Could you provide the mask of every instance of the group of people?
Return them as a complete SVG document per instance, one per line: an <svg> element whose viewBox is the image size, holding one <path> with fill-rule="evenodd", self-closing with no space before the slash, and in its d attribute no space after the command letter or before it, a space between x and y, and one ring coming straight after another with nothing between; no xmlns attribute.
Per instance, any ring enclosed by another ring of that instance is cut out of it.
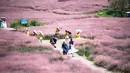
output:
<svg viewBox="0 0 130 73"><path fill-rule="evenodd" d="M62 54L63 52L63 55L69 54L72 54L72 58L74 55L74 53L78 51L78 49L77 51L74 47L74 41L73 41L71 32L67 30L65 30L65 37L66 41L69 40L69 45L67 45L65 41L62 43L61 42L62 47L61 47L63 50ZM56 28L55 34L50 38L50 42L52 45L53 46L55 47L53 48L57 48L56 45L57 41L60 36L60 29L62 28ZM37 31L33 30L33 36L36 36L40 41L42 44L43 38L44 37L42 32L41 31L35 32ZM76 35L77 38L80 38L80 32L78 31ZM26 35L28 35L29 37L30 33L29 35L29 30L26 30Z"/></svg>
<svg viewBox="0 0 130 73"><path fill-rule="evenodd" d="M65 42L62 43L63 55L65 55L69 53L70 55L71 53L73 57L74 55L74 53L78 51L78 49L77 51L74 47L74 42L72 38L71 32L67 30L65 30L65 38L66 40L70 40L69 43L69 45L65 44L67 43ZM56 28L55 34L50 38L50 42L56 49L56 45L54 44L56 44L58 39L60 36L59 34L61 33L59 33L61 28ZM40 41L42 44L43 37L44 37L42 32L41 31L37 32L34 30L33 31L33 35L37 37ZM5 17L2 17L0 21L0 28L7 28L6 19ZM29 30L27 30L25 31L27 36L29 36L30 35ZM77 32L76 37L79 38L80 38L80 32Z"/></svg>
<svg viewBox="0 0 130 73"><path fill-rule="evenodd" d="M0 28L7 28L6 19L5 17L2 17L0 21Z"/></svg>
<svg viewBox="0 0 130 73"><path fill-rule="evenodd" d="M65 41L62 43L62 47L63 51L62 50L63 55L72 54L72 57L74 57L74 53L78 51L78 49L77 51L74 47L74 42L72 38L71 32L67 30L65 30L66 34L65 35L65 39L68 40L69 40L69 45L67 45ZM50 43L56 48L55 44L56 44L58 39L60 35L59 34L60 30L61 29L57 28L55 33L50 40Z"/></svg>
<svg viewBox="0 0 130 73"><path fill-rule="evenodd" d="M62 43L63 55L70 54L72 55L73 58L75 53L76 52L79 50L76 50L74 46L74 42L72 38L70 38L69 45L69 46L64 42Z"/></svg>

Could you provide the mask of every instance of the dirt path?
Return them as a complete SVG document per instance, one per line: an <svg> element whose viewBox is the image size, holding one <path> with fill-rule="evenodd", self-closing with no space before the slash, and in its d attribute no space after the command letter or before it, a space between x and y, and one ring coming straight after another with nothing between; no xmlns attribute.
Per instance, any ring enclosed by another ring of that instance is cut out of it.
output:
<svg viewBox="0 0 130 73"><path fill-rule="evenodd" d="M100 71L102 73L113 73L103 68L95 66L94 63L91 62L81 56L80 56L77 54L75 54L75 57L71 57L71 55L69 55L67 56L72 58L68 60L76 60L81 62L85 65L87 65L91 70L99 72ZM64 39L60 40L58 40L56 46L58 48L52 48L57 51L59 51L62 55L62 47L61 49L62 43L66 40ZM48 40L45 40L45 42L44 40L42 44L50 44ZM84 38L75 38L74 41L75 39L78 40L82 40ZM68 41L67 40L67 42L68 42Z"/></svg>

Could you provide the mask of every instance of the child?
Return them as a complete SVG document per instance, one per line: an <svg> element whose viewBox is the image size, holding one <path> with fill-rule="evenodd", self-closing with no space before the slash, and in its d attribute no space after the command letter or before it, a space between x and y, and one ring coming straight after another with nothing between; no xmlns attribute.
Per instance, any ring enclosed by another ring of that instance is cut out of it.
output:
<svg viewBox="0 0 130 73"><path fill-rule="evenodd" d="M59 35L60 29L58 28L56 28L55 35Z"/></svg>
<svg viewBox="0 0 130 73"><path fill-rule="evenodd" d="M29 36L30 34L28 28L26 31L26 35Z"/></svg>
<svg viewBox="0 0 130 73"><path fill-rule="evenodd" d="M76 37L77 38L82 38L80 36L80 32L77 32Z"/></svg>
<svg viewBox="0 0 130 73"><path fill-rule="evenodd" d="M40 30L39 32L39 38L41 43L42 43L43 37L44 37L42 32Z"/></svg>
<svg viewBox="0 0 130 73"><path fill-rule="evenodd" d="M80 32L82 32L82 30L78 29L76 30L77 34L76 32L76 38L81 38Z"/></svg>

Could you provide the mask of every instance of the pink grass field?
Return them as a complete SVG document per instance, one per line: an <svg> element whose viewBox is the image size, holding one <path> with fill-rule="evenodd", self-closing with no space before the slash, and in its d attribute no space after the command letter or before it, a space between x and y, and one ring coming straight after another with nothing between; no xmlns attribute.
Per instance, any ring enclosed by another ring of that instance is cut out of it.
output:
<svg viewBox="0 0 130 73"><path fill-rule="evenodd" d="M0 17L5 16L7 19L8 26L10 26L10 23L14 20L22 19L24 18L30 20L37 20L42 23L46 22L50 24L47 24L49 25L33 27L25 28L18 29L20 30L29 29L30 33L34 30L38 31L42 31L44 35L54 34L55 30L58 26L62 28L60 33L64 35L66 29L71 31L74 37L76 33L75 29L80 29L84 31L81 33L81 37L82 36L88 37L88 38L80 40L75 40L75 44L77 48L80 45L89 45L94 46L94 50L92 54L92 58L93 57L95 61L94 62L96 65L101 66L110 70L116 70L118 71L114 73L130 73L130 23L130 19L128 18L110 18L100 17L95 14L85 14L83 13L90 12L94 12L99 10L102 9L108 5L108 4L107 0L69 0L61 2L59 2L56 0L2 0L0 3ZM66 56L61 56L61 55L57 53L52 51L38 52L39 51L28 53L23 53L15 51L11 51L10 53L10 49L13 49L21 47L30 46L41 46L49 48L53 47L49 44L40 44L36 37L30 36L26 36L25 33L5 30L0 29L0 73L101 73L101 71L96 71L92 70L89 66L85 65L81 62L78 60L73 60L69 58L66 58ZM93 37L93 39L89 38Z"/></svg>

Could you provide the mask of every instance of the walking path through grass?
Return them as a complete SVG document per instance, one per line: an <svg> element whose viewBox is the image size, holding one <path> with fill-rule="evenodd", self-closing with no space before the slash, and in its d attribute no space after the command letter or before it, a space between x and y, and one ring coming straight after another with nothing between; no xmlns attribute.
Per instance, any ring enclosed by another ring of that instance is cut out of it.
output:
<svg viewBox="0 0 130 73"><path fill-rule="evenodd" d="M80 56L77 54L76 53L74 58L73 56L71 59L68 60L77 60L81 62L86 65L92 70L103 73L113 73L101 67L98 67L94 65L95 64L91 62L81 56ZM62 48L61 47L64 40L65 42L65 39L60 39L62 40L58 40L56 46L58 48L52 48L55 50L60 52L61 54L62 52ZM42 44L49 44L49 40L44 40ZM76 40L79 40L84 39L82 38L78 39ZM70 56L69 54L68 57Z"/></svg>
<svg viewBox="0 0 130 73"><path fill-rule="evenodd" d="M102 73L113 73L111 72L110 72L107 70L103 68L95 66L94 64L83 57L78 55L79 54L75 54L75 57L71 57L72 58L68 60L77 60L88 66L91 70ZM62 47L61 49L63 41L65 41L65 39L60 39L59 41L58 39L56 46L58 48L53 48L54 50L60 52L62 55ZM45 45L51 46L50 41L48 40L43 40L42 44ZM83 38L79 38L79 39L74 38L74 40L85 40ZM4 29L7 30L12 30L12 28L6 28L8 29ZM71 55L67 55L69 58L70 56ZM69 42L68 40L67 42Z"/></svg>

